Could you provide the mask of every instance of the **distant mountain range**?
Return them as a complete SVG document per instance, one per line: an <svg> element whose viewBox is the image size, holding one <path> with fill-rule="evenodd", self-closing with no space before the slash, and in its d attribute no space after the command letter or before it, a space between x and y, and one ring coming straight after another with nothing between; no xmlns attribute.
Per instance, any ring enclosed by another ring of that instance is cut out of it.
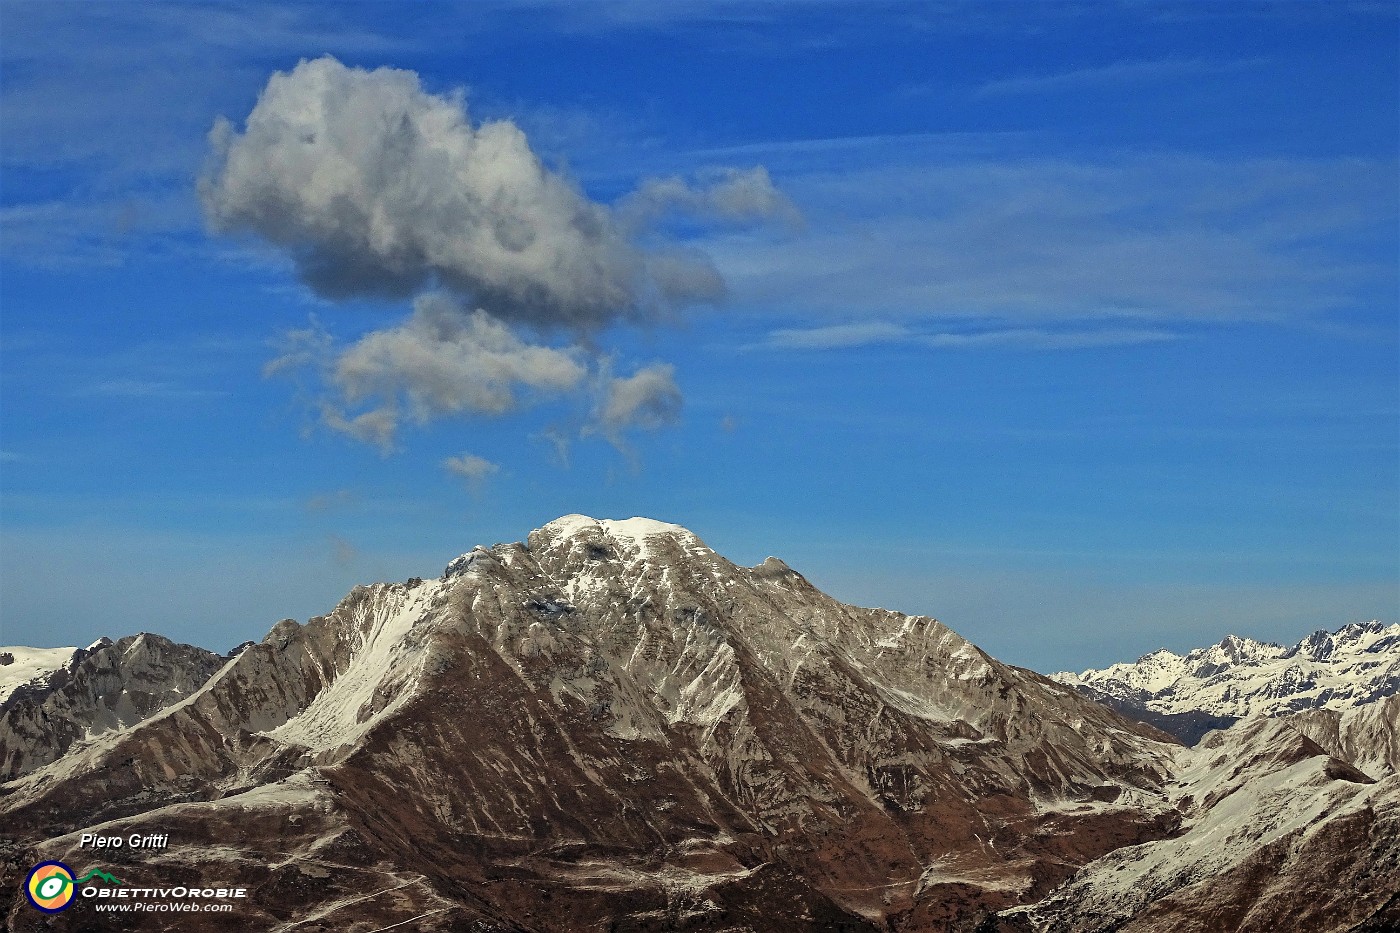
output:
<svg viewBox="0 0 1400 933"><path fill-rule="evenodd" d="M1376 772L1400 767L1396 730L1400 714L1400 624L1373 622L1348 624L1334 632L1318 631L1290 647L1230 635L1217 644L1181 655L1162 649L1130 663L1121 663L1102 670L1054 674L1052 679L1073 686L1089 696L1141 721L1148 722L1193 745L1210 730L1227 727L1247 717L1294 714L1293 723L1319 738L1326 738L1364 769Z"/></svg>
<svg viewBox="0 0 1400 933"><path fill-rule="evenodd" d="M28 867L47 859L95 863L80 834L171 834L168 849L110 851L100 867L132 883L172 881L245 885L251 894L232 914L132 913L125 929L591 931L1099 931L1254 930L1377 931L1400 924L1400 780L1395 770L1395 627L1350 626L1294 657L1301 675L1261 675L1275 648L1235 639L1173 661L1161 652L1130 665L1052 679L998 662L932 618L847 606L823 594L780 560L736 567L683 528L646 519L611 521L566 515L517 543L476 548L451 562L439 578L357 587L326 617L279 623L263 640L222 656L145 634L80 650L0 649L0 796L0 884L17 893ZM84 930L99 921L88 902L48 917L14 893L5 914L10 930ZM1244 717L1189 749L1134 715ZM1192 687L1214 705L1154 707ZM1098 700L1140 706L1127 717Z"/></svg>

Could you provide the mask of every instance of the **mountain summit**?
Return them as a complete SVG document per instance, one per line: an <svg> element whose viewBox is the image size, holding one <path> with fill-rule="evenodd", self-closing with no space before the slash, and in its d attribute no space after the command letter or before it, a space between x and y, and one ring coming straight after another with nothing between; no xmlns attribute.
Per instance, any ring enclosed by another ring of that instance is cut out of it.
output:
<svg viewBox="0 0 1400 933"><path fill-rule="evenodd" d="M381 929L513 931L636 930L1031 930L1049 914L1020 912L1123 846L1154 845L1213 813L1214 799L1184 804L1174 788L1190 755L1172 739L1043 676L998 662L934 619L842 605L774 557L753 568L733 565L684 528L642 518L611 522L571 514L534 531L522 542L475 548L450 562L440 578L356 587L332 612L301 625L288 619L221 665L198 689L136 723L83 737L0 788L4 884L43 859L87 859L82 833L170 835L168 849L112 851L106 866L120 878L243 885L251 893L234 914L190 918L152 913L134 920L137 929ZM1307 739L1250 734L1259 761L1235 782L1278 778L1279 761L1310 762L1305 774L1332 802L1368 800L1383 787ZM7 913L12 929L79 929L93 920L85 903L47 919L18 899Z"/></svg>

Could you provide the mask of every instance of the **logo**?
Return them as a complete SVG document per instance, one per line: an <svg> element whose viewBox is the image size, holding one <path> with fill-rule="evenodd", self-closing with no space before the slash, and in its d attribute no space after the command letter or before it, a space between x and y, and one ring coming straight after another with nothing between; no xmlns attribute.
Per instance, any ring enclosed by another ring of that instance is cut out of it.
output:
<svg viewBox="0 0 1400 933"><path fill-rule="evenodd" d="M43 862L31 870L26 880L25 891L29 901L36 909L48 913L58 913L71 906L77 887L96 879L118 887L124 885L123 881L104 871L92 869L80 878L74 878L73 872L66 864L55 861Z"/></svg>
<svg viewBox="0 0 1400 933"><path fill-rule="evenodd" d="M72 870L62 862L50 861L41 863L32 869L26 880L25 892L31 904L37 909L43 912L53 914L61 912L71 905L75 892L75 879Z"/></svg>

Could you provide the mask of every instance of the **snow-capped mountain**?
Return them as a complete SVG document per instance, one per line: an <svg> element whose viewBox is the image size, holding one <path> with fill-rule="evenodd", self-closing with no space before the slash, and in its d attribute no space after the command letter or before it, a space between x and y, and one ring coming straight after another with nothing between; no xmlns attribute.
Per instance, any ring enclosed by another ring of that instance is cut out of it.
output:
<svg viewBox="0 0 1400 933"><path fill-rule="evenodd" d="M1182 656L1162 648L1131 663L1116 664L1104 669L1051 675L1055 680L1075 687L1130 714L1148 714L1141 717L1190 741L1210 730L1256 714L1272 716L1311 710L1344 712L1377 704L1400 691L1400 624L1351 623L1334 632L1319 631L1290 647L1230 635L1211 647L1194 650Z"/></svg>
<svg viewBox="0 0 1400 933"><path fill-rule="evenodd" d="M999 663L933 619L840 604L775 557L747 569L728 562L686 529L646 519L609 521L569 515L531 533L526 541L470 550L434 579L357 587L330 613L301 625L289 619L227 661L193 692L136 723L82 736L43 765L0 786L0 885L16 892L15 874L43 859L90 859L78 846L82 832L173 834L169 849L113 852L108 863L126 878L246 885L253 894L237 913L199 928L476 930L563 933L576 930L811 931L1050 929L1074 911L1043 899L1063 883L1078 884L1118 849L1157 845L1225 813L1196 772L1222 766L1046 677ZM1282 777L1265 765L1230 776L1236 800L1254 792L1269 803L1240 818L1241 854L1265 816L1293 826L1320 795L1341 807L1344 785L1371 786L1369 778L1292 729L1249 738L1260 762L1315 762ZM19 899L6 916L13 930L81 929L94 918L81 906L47 919ZM137 930L192 930L189 916L153 913L131 918ZM1374 883L1400 882L1393 854L1377 848ZM1380 917L1384 902L1362 891L1348 913ZM1275 793L1296 779L1313 789L1295 797ZM1043 901L1043 912L1004 913Z"/></svg>
<svg viewBox="0 0 1400 933"><path fill-rule="evenodd" d="M0 701L0 781L9 780L63 755L74 742L107 731L123 729L192 694L228 659L198 647L177 644L155 634L143 634L114 641L104 638L83 649L52 649L0 648L0 658L7 654L39 673L11 687ZM61 665L50 666L62 657Z"/></svg>

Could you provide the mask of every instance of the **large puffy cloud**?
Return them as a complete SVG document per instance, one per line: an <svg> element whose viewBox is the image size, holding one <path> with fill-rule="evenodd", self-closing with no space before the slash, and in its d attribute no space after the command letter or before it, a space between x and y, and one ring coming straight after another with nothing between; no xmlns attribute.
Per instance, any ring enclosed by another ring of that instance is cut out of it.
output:
<svg viewBox="0 0 1400 933"><path fill-rule="evenodd" d="M307 284L332 298L366 294L409 296L432 284L462 293L500 319L548 327L587 329L623 317L720 297L723 282L705 257L636 247L608 208L590 200L565 178L546 169L516 125L504 120L472 126L460 95L442 96L424 92L415 72L385 68L367 71L324 57L272 75L240 134L227 120L218 121L211 135L213 153L199 189L208 218L218 231L249 231L289 250Z"/></svg>

